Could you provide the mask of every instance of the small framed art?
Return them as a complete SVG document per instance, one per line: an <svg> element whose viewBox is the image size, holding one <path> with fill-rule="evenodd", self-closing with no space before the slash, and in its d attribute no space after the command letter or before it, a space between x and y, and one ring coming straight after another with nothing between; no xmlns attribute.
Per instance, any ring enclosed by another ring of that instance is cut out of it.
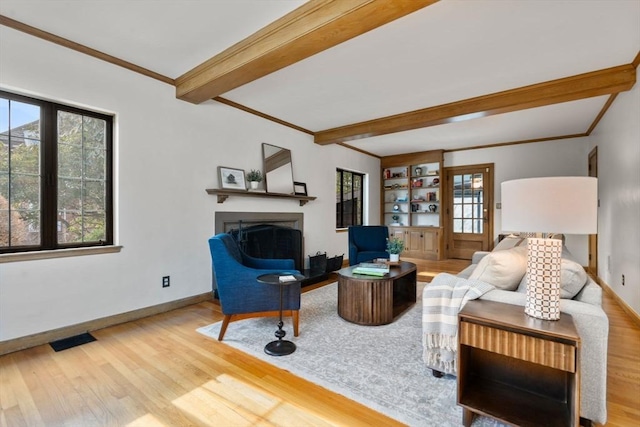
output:
<svg viewBox="0 0 640 427"><path fill-rule="evenodd" d="M244 170L220 166L218 168L219 182L220 188L225 189L246 190L246 186Z"/></svg>
<svg viewBox="0 0 640 427"><path fill-rule="evenodd" d="M294 194L296 195L307 196L307 190L306 183L298 182L294 182Z"/></svg>

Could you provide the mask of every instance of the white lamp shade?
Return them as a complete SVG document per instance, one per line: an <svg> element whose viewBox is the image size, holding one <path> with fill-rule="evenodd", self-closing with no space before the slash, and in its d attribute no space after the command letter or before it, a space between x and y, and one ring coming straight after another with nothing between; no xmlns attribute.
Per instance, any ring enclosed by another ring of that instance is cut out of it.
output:
<svg viewBox="0 0 640 427"><path fill-rule="evenodd" d="M542 177L507 181L501 183L502 211L502 232L533 232L575 234L597 234L597 179L592 177Z"/></svg>

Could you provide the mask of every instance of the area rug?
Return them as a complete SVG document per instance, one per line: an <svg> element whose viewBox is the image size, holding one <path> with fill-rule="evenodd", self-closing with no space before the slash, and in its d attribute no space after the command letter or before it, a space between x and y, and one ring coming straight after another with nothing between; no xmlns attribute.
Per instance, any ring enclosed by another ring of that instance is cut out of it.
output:
<svg viewBox="0 0 640 427"><path fill-rule="evenodd" d="M411 426L460 426L462 422L462 410L456 403L456 377L448 375L436 379L422 361L421 295L424 284L419 282L417 289L417 303L389 325L377 326L360 326L341 319L337 313L337 283L301 294L300 336L294 338L290 319L285 319L286 338L296 343L297 349L292 355L277 357L266 355L264 349L265 344L274 339L274 333L277 328L277 319L271 318L248 319L231 323L222 342L367 406L388 416ZM196 331L217 340L221 322L197 329ZM477 417L472 426L502 426L502 424L485 417Z"/></svg>

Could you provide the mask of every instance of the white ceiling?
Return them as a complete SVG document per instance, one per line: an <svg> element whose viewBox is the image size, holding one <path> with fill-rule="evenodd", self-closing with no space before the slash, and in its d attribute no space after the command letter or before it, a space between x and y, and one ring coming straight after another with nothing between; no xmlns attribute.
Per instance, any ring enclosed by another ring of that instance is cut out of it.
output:
<svg viewBox="0 0 640 427"><path fill-rule="evenodd" d="M640 50L640 0L445 0L433 5L262 78L226 93L222 97L312 131L318 131L611 67L631 63ZM1 0L0 14L138 65L171 78L177 77L304 3L296 0ZM353 141L347 144L377 155L386 155L434 149L451 149L585 133L609 98L602 96L588 99Z"/></svg>

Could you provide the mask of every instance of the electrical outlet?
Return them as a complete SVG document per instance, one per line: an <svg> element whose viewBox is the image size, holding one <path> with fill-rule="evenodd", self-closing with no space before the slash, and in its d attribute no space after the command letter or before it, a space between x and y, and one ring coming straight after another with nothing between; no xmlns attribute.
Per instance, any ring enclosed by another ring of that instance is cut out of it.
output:
<svg viewBox="0 0 640 427"><path fill-rule="evenodd" d="M162 279L162 286L163 288L171 286L170 285L170 276L163 276Z"/></svg>
<svg viewBox="0 0 640 427"><path fill-rule="evenodd" d="M623 273L622 278L622 286L626 285L625 284L625 276Z"/></svg>

